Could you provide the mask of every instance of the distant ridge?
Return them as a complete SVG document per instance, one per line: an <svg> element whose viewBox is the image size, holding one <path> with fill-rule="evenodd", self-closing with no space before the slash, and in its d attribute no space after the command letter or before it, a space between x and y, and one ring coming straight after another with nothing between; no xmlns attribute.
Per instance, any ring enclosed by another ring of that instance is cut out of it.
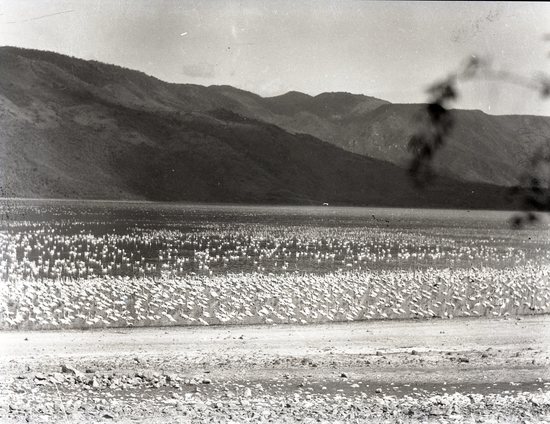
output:
<svg viewBox="0 0 550 424"><path fill-rule="evenodd" d="M0 183L3 196L223 202L319 204L326 202L332 204L422 207L505 208L513 206L504 198L505 189L485 184L466 183L442 177L425 191L413 187L405 170L388 162L348 152L327 142L358 150L362 144L345 145L346 136L369 129L377 132L383 141L388 139L379 129L388 117L409 113L409 106L393 105L380 99L346 93L325 93L315 96L293 92L267 99L229 86L204 86L167 83L142 73L103 63L72 58L55 53L2 46L0 53L0 159L1 168ZM366 134L364 145L371 148L373 139ZM325 132L325 142L311 134ZM342 133L341 138L329 139L336 130ZM399 128L398 120L390 128Z"/></svg>
<svg viewBox="0 0 550 424"><path fill-rule="evenodd" d="M2 46L2 54L13 52L17 56L51 63L84 81L111 91L109 98L131 107L177 111L208 111L213 109L224 108L246 116L277 125L290 132L309 134L349 151L390 162L404 168L408 165L409 156L405 143L416 127L416 113L421 105L409 104L392 104L383 100L358 94L342 93L323 93L313 96L294 91L279 96L264 98L252 93L226 85L205 87L196 85L166 83L141 72L128 70L118 66L72 58L56 53ZM456 125L451 141L436 159L436 168L439 173L457 179L503 185L516 185L518 177L536 148L550 137L550 117L515 115L495 116L472 110L454 110Z"/></svg>

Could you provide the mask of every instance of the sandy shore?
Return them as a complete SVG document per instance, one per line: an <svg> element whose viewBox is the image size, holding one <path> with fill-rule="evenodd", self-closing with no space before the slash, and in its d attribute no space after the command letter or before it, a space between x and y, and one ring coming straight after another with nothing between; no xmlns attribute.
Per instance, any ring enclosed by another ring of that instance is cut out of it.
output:
<svg viewBox="0 0 550 424"><path fill-rule="evenodd" d="M0 332L0 422L7 422L264 422L447 422L539 422L550 418L550 316L503 320L468 319L454 320L362 322L299 326L259 326L160 328L49 332Z"/></svg>

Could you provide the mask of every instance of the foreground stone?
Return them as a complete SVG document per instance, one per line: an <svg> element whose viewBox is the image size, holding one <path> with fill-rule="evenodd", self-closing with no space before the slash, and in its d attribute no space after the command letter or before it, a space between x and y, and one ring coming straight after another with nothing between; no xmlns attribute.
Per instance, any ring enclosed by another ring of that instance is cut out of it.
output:
<svg viewBox="0 0 550 424"><path fill-rule="evenodd" d="M70 396L60 399L43 392L36 392L29 396L13 398L0 414L0 421L5 422L92 422L101 421L157 423L172 422L200 423L204 422L235 423L268 422L280 423L303 422L339 423L356 422L391 422L410 423L433 422L505 422L510 423L547 422L550 418L550 393L518 393L514 395L432 394L399 397L386 395L372 396L305 395L297 393L286 396L255 394L252 398L250 389L242 396L229 399L223 396L194 394L175 399L159 394L146 398L130 397L122 402L107 393L89 397L82 393L74 393Z"/></svg>

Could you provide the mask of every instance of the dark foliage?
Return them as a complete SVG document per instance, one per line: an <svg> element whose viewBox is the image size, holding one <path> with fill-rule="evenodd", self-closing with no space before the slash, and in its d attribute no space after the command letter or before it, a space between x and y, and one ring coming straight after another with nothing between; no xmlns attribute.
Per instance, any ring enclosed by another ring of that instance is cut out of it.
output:
<svg viewBox="0 0 550 424"><path fill-rule="evenodd" d="M452 113L448 108L450 103L458 98L456 83L459 78L465 79L474 77L479 69L480 63L477 58L473 57L466 64L462 70L455 75L452 75L428 88L429 100L425 107L421 110L417 118L420 125L418 131L409 138L408 147L413 156L410 163L409 172L413 180L417 186L423 186L433 178L432 161L437 151L446 143L454 124Z"/></svg>
<svg viewBox="0 0 550 424"><path fill-rule="evenodd" d="M446 81L435 86L430 89L433 98L420 113L419 121L423 122L423 128L411 137L408 144L408 149L414 154L409 169L410 174L417 185L422 186L427 182L432 179L433 175L431 165L434 155L443 145L453 126L453 119L451 114L447 109L445 105L448 101L456 97L456 92L451 81Z"/></svg>
<svg viewBox="0 0 550 424"><path fill-rule="evenodd" d="M522 177L520 186L515 187L510 190L511 195L520 199L523 212L515 215L511 219L511 223L514 228L521 228L526 225L535 223L540 219L536 212L550 212L550 146L546 145L541 147L532 158L527 169Z"/></svg>
<svg viewBox="0 0 550 424"><path fill-rule="evenodd" d="M409 173L417 186L424 187L433 177L432 164L435 153L446 144L454 124L452 113L448 108L449 103L459 97L456 84L459 79L467 79L477 77L483 71L482 77L520 85L532 88L539 92L544 99L550 96L550 80L545 77L532 81L507 72L494 72L474 56L460 72L447 78L443 81L434 85L428 89L430 100L418 117L419 124L418 131L409 139L408 148L412 155L409 169ZM546 144L540 147L531 158L527 168L521 178L519 185L510 189L508 194L511 201L518 199L522 212L514 215L510 221L513 228L521 228L526 225L536 223L540 219L536 212L550 212L550 139Z"/></svg>

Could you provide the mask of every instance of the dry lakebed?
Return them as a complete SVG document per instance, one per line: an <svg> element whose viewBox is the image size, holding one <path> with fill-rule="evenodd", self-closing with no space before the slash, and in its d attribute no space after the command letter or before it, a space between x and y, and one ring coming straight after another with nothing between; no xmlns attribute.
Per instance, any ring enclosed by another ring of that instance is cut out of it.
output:
<svg viewBox="0 0 550 424"><path fill-rule="evenodd" d="M507 319L481 319L378 321L304 325L181 327L54 331L8 331L0 333L0 422L118 422L122 423L281 422L542 422L550 420L550 318L545 315Z"/></svg>

